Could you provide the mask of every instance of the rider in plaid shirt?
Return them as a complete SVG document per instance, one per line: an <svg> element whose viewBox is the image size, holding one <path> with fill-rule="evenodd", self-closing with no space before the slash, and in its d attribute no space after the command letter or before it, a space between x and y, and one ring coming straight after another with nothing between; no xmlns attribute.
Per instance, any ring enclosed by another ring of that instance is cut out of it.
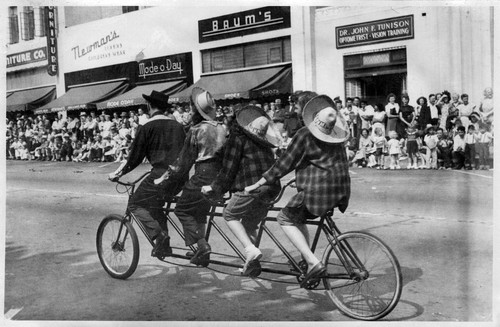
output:
<svg viewBox="0 0 500 327"><path fill-rule="evenodd" d="M261 273L261 268L259 260L262 256L261 252L255 245L259 223L267 217L268 207L266 202L275 197L280 190L279 180L278 182L260 189L258 194L248 194L244 192L245 187L253 184L259 180L264 172L268 170L276 161L272 149L275 145L269 141L271 137L267 138L270 119L261 108L249 105L236 113L236 120L238 124L232 130L231 134L224 147L222 167L214 182L209 186L203 186L202 193L209 194L212 190L218 195L223 194L230 189L233 193L224 210L223 215L229 227L245 248L246 260L242 270L243 275L255 277Z"/></svg>
<svg viewBox="0 0 500 327"><path fill-rule="evenodd" d="M228 191L235 192L244 190L244 188L255 183L261 178L263 173L267 171L275 162L274 153L270 147L265 147L252 140L243 132L238 125L233 130L225 145L223 157L222 168L216 179L211 185L215 193L219 194L223 194Z"/></svg>
<svg viewBox="0 0 500 327"><path fill-rule="evenodd" d="M331 144L326 144L313 136L307 128L302 128L297 133L286 150L272 168L262 175L269 184L285 176L290 172L295 169L298 193L288 202L287 207L298 207L304 204L309 212L314 216L320 216L337 206L342 213L347 209L350 194L350 179L348 169L349 165L343 143Z"/></svg>
<svg viewBox="0 0 500 327"><path fill-rule="evenodd" d="M277 220L284 232L293 244L301 253L309 268L300 285L306 287L309 281L318 278L326 271L326 267L316 257L309 247L309 236L306 223L308 219L312 219L323 214L337 206L341 212L345 211L348 205L350 194L350 181L347 156L344 147L344 143L349 136L349 129L342 115L338 111L334 102L327 95L302 95L298 94L298 104L303 110L304 127L298 131L285 151L271 169L267 171L257 183L244 189L249 193L268 183L272 183L295 169L297 188L298 192L280 212L277 216Z"/></svg>

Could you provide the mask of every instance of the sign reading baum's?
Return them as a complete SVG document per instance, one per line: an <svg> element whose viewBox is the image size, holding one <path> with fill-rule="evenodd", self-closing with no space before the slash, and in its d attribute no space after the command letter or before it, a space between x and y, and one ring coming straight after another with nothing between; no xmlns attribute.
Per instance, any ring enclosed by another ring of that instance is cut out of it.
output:
<svg viewBox="0 0 500 327"><path fill-rule="evenodd" d="M409 16L404 16L356 24L342 26L336 27L336 48L342 48L369 44L383 42L414 38L414 24L413 15L407 15Z"/></svg>

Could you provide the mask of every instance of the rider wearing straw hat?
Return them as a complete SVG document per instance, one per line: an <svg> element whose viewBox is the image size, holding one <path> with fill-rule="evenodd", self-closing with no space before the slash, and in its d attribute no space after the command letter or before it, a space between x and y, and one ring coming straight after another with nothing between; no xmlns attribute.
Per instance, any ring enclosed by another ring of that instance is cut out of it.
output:
<svg viewBox="0 0 500 327"><path fill-rule="evenodd" d="M194 124L189 131L180 154L175 162L165 174L154 182L159 184L170 175L176 176L188 173L194 164L195 170L194 174L184 187L180 198L176 205L175 212L183 226L185 237L186 246L197 244L199 248L191 259L191 263L202 266L208 266L211 248L205 238L205 227L211 204L201 193L201 187L212 183L220 169L222 160L220 153L221 149L225 142L227 133L224 125L215 121L216 107L214 100L208 91L195 87L192 91L191 99L196 109L192 119Z"/></svg>
<svg viewBox="0 0 500 327"><path fill-rule="evenodd" d="M236 112L236 124L232 130L228 140L225 145L222 166L217 178L213 183L202 188L202 192L207 195L213 191L218 197L229 191L233 193L224 210L223 215L229 227L244 247L246 260L241 274L256 278L261 272L261 267L258 260L262 257L262 253L255 245L258 227L261 221L267 216L268 208L266 202L273 199L280 191L279 181L261 188L259 194L251 195L245 193L244 188L257 182L261 177L275 162L275 157L272 149L276 146L278 139L271 126L272 122L263 109L252 105L249 105Z"/></svg>
<svg viewBox="0 0 500 327"><path fill-rule="evenodd" d="M302 114L305 126L298 131L288 147L271 169L269 169L257 183L246 188L246 192L251 192L266 183L273 183L295 169L297 188L298 192L278 214L277 219L284 232L301 254L308 265L309 269L304 279L301 283L301 287L306 287L309 280L317 278L327 270L309 248L309 238L306 223L307 219L313 219L336 207L342 212L346 210L350 196L350 180L348 168L349 164L345 151L344 142L349 138L349 129L344 118L337 110L334 102L327 95L311 96L305 104Z"/></svg>

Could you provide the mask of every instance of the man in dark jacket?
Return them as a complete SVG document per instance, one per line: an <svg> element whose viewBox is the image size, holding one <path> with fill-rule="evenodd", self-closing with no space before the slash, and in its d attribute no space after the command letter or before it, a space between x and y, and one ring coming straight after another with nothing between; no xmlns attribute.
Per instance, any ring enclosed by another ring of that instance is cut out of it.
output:
<svg viewBox="0 0 500 327"><path fill-rule="evenodd" d="M163 257L172 253L169 242L168 232L160 224L165 195L172 196L180 192L184 183L187 179L187 175L169 181L160 185L154 184L154 180L164 174L180 153L185 137L183 126L175 120L164 115L163 111L168 105L168 96L154 90L150 95L142 95L148 102L150 119L139 129L135 138L131 145L128 159L114 172L109 175L110 180L115 181L121 176L135 169L146 157L153 167L150 174L143 181L129 200L128 209L142 222L149 237L156 241L151 256Z"/></svg>

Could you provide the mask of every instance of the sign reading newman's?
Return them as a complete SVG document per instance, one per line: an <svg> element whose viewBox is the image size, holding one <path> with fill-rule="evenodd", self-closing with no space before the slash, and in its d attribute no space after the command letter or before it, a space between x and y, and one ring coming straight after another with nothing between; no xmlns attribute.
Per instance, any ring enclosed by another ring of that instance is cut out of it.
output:
<svg viewBox="0 0 500 327"><path fill-rule="evenodd" d="M290 11L290 7L282 7L270 6L216 17L198 21L199 37L199 43L258 33L287 28L291 27Z"/></svg>
<svg viewBox="0 0 500 327"><path fill-rule="evenodd" d="M409 16L404 16L356 24L342 26L336 27L336 45L337 49L355 46L406 39L414 38L414 24L413 15L407 15Z"/></svg>

